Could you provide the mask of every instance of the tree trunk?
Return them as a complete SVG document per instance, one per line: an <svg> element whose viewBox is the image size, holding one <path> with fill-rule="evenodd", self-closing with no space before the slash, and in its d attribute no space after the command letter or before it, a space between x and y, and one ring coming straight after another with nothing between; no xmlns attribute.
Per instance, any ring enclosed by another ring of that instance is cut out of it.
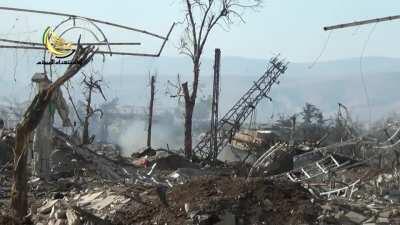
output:
<svg viewBox="0 0 400 225"><path fill-rule="evenodd" d="M186 158L191 159L193 155L192 150L192 120L197 94L198 84L200 72L200 62L198 58L197 59L193 61L193 67L194 77L193 82L192 93L190 96L187 82L183 83L182 86L185 102L185 122L184 127L185 125L184 138L184 149Z"/></svg>
<svg viewBox="0 0 400 225"><path fill-rule="evenodd" d="M150 96L149 113L148 129L147 132L147 147L150 148L151 148L151 135L152 127L153 113L153 109L155 89L154 85L155 81L155 76L152 76L151 79L151 87Z"/></svg>
<svg viewBox="0 0 400 225"><path fill-rule="evenodd" d="M82 138L82 144L90 144L89 141L89 120L91 116L92 112L91 111L91 101L92 91L92 87L89 87L89 91L87 101L86 110L86 114L83 127Z"/></svg>
<svg viewBox="0 0 400 225"><path fill-rule="evenodd" d="M184 144L185 150L185 154L186 158L191 159L192 157L192 119L194 106L195 105L190 102L186 102L188 103L185 103L185 125L184 123L185 128L184 135L185 135Z"/></svg>
<svg viewBox="0 0 400 225"><path fill-rule="evenodd" d="M27 202L28 204L27 194L28 190L27 186L27 182L28 176L26 172L27 170L27 157L26 144L29 137L31 133L29 130L28 132L23 130L19 127L17 127L16 136L15 151L14 155L20 157L14 157L14 165L15 167L13 171L13 181L11 198L11 202L12 214L15 219L16 224L22 223L22 219L26 216L28 207Z"/></svg>

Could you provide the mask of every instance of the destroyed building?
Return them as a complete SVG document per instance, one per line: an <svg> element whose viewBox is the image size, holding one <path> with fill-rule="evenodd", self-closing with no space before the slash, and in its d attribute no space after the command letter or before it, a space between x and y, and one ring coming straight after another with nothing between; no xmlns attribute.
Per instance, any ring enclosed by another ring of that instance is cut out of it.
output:
<svg viewBox="0 0 400 225"><path fill-rule="evenodd" d="M45 52L39 64L44 71L34 73L30 80L35 93L22 104L14 102L0 106L0 225L155 225L196 225L327 224L400 224L400 123L396 117L368 129L355 122L345 103L338 103L338 113L328 116L316 106L306 101L299 112L269 119L266 123L257 123L256 111L263 103L270 104L284 79L291 64L279 54L271 57L246 90L227 110L220 110L221 79L224 75L221 50L215 49L211 94L198 91L202 55L208 35L216 25L233 25L232 17L242 18L243 9L258 9L260 0L248 5L231 1L222 1L222 9L213 1L185 1L184 35L181 39L180 53L190 57L193 68L193 82L181 82L179 74L177 85L168 80L168 97L177 101L176 107L164 107L157 104L158 83L156 75L149 75L149 98L145 106L124 105L116 98L109 99L103 91L106 78L96 70L96 62L103 62L115 55L159 58L175 26L175 22L164 36L156 33L111 22L71 14L0 6L0 11L59 17L58 25L46 28L42 38L42 43L0 38L0 47ZM105 25L157 39L161 46L154 52L128 51L129 47L140 46L140 42L116 42ZM385 18L323 28L328 30L391 20L398 17ZM140 128L147 136L133 137L128 128L131 122L146 124ZM157 128L160 124L167 128L162 130L168 142L156 145ZM127 153L119 141L122 136L134 154ZM71 81L81 74L80 87ZM80 94L71 93L74 85ZM81 30L72 35L71 30ZM96 103L96 96L102 100Z"/></svg>

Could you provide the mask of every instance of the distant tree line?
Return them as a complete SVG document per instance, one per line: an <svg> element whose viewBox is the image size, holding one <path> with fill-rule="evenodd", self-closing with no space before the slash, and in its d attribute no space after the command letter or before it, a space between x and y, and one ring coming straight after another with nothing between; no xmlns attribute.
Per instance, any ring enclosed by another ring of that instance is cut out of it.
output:
<svg viewBox="0 0 400 225"><path fill-rule="evenodd" d="M339 104L339 109L335 116L325 117L322 111L316 106L310 103L305 103L301 112L291 115L280 115L278 120L273 123L273 128L278 131L283 139L288 142L292 139L297 143L303 143L314 146L335 143L349 139L363 133L363 129L360 123L351 122L350 115L344 116Z"/></svg>

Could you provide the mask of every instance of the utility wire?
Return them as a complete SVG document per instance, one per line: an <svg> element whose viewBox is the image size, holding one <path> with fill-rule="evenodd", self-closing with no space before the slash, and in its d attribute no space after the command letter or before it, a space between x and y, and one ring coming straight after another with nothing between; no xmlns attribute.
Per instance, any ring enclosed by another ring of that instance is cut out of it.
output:
<svg viewBox="0 0 400 225"><path fill-rule="evenodd" d="M364 43L360 58L359 64L360 72L361 84L362 82L364 92L369 113L369 126L373 125L372 124L372 112L370 99L367 86L366 83L363 65L363 63L365 52L370 40L372 35L374 32L377 25L377 23L376 22L370 31L367 38Z"/></svg>
<svg viewBox="0 0 400 225"><path fill-rule="evenodd" d="M312 69L319 61L322 56L325 52L326 50L331 37L332 31L330 31L326 40L320 53L317 57L312 63L312 64L308 66L308 69Z"/></svg>

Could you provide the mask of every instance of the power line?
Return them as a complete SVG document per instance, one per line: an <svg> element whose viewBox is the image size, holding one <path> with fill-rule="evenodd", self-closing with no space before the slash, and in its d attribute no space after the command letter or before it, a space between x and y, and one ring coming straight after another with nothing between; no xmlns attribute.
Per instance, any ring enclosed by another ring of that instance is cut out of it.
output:
<svg viewBox="0 0 400 225"><path fill-rule="evenodd" d="M312 69L320 59L325 52L326 50L331 37L332 31L330 31L328 36L323 46L323 48L322 48L320 53L310 66L308 66L308 69Z"/></svg>
<svg viewBox="0 0 400 225"><path fill-rule="evenodd" d="M364 71L363 64L364 55L367 47L372 35L374 32L377 25L377 23L376 22L370 31L367 38L364 43L362 51L360 57L359 65L360 71L361 83L362 83L365 96L369 113L369 124L371 127L372 121L372 111L371 106L370 99L367 86L366 84Z"/></svg>

